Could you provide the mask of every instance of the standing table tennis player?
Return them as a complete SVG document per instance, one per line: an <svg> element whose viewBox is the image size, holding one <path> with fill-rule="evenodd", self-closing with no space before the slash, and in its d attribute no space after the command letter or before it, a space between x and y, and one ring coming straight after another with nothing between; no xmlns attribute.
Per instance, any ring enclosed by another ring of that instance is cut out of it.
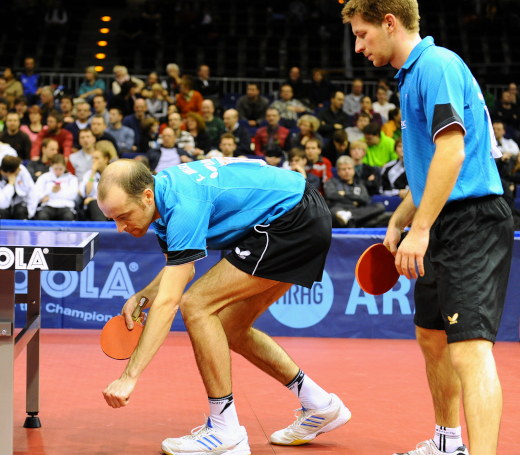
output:
<svg viewBox="0 0 520 455"><path fill-rule="evenodd" d="M471 455L496 455L502 407L502 394L492 350L502 313L509 273L513 240L513 224L510 211L502 196L502 187L494 160L495 142L483 97L475 79L463 61L453 52L435 45L432 37L421 38L419 34L419 14L417 0L350 0L343 9L343 20L351 23L355 39L355 51L364 54L377 68L389 64L396 68L402 116L402 133L405 167L411 192L407 195L391 218L384 242L395 255L395 264L400 273L417 279L415 290L415 314L416 334L426 362L426 370L434 406L436 425L433 439L422 442L408 455L452 454L465 455L469 452L462 442L459 415L460 397L462 392ZM411 229L398 248L402 230L410 224Z"/></svg>
<svg viewBox="0 0 520 455"><path fill-rule="evenodd" d="M350 412L336 395L327 393L302 371L282 348L266 334L252 327L254 320L294 284L310 287L321 278L331 239L331 215L322 197L298 173L269 166L262 161L233 158L216 158L170 167L153 176L142 164L132 160L119 160L109 165L103 173L98 188L98 204L106 216L114 219L119 231L125 231L136 237L144 236L151 224L167 259L166 265L152 282L126 302L122 311L130 328L132 312L141 294L149 298L151 306L143 334L121 377L110 384L103 393L107 403L116 408L126 405L140 375L157 351L167 335L179 306L192 343L197 363L208 395L210 412L206 423L194 435L164 439L161 450L168 454L194 454L213 453L250 455L246 430L239 423L233 399L231 384L230 348L289 388L302 403L301 414L293 424L272 434L270 439L273 444L297 445L306 443L321 433L331 430L349 421ZM207 256L207 248L232 250L228 255L185 290L186 285L194 277L194 262Z"/></svg>

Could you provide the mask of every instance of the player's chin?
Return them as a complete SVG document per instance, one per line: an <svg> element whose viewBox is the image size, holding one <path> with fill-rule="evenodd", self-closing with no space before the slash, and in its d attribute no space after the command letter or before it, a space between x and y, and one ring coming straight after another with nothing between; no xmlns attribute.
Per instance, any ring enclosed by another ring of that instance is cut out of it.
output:
<svg viewBox="0 0 520 455"><path fill-rule="evenodd" d="M142 237L146 234L147 230L145 229L135 229L131 231L128 233L134 237L138 238Z"/></svg>

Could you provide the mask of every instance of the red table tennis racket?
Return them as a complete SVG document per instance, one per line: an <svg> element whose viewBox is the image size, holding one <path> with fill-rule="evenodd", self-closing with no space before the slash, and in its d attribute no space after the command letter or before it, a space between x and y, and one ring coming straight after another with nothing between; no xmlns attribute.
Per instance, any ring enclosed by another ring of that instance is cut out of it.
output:
<svg viewBox="0 0 520 455"><path fill-rule="evenodd" d="M141 315L142 310L148 301L147 297L142 297L131 315L134 322L134 328L131 330L128 329L123 315L119 315L112 318L106 323L102 330L100 337L101 348L106 355L114 359L120 360L129 359L136 347L144 327Z"/></svg>
<svg viewBox="0 0 520 455"><path fill-rule="evenodd" d="M387 249L385 245L381 243L377 243L367 248L357 261L355 272L356 278L361 289L365 292L374 295L381 295L388 291L395 285L399 278L399 274L395 266L395 259L391 252Z"/></svg>

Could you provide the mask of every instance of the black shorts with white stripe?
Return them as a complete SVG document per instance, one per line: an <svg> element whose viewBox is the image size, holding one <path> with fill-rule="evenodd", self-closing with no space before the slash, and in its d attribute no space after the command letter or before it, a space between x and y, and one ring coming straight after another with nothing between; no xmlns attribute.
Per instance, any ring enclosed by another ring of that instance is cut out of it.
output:
<svg viewBox="0 0 520 455"><path fill-rule="evenodd" d="M327 254L331 241L331 214L323 198L315 188L307 185L301 200L294 208L274 221L269 225L257 225L249 236L240 241L226 257L229 262L239 269L251 275L282 282L291 283L311 288L315 281L321 281Z"/></svg>

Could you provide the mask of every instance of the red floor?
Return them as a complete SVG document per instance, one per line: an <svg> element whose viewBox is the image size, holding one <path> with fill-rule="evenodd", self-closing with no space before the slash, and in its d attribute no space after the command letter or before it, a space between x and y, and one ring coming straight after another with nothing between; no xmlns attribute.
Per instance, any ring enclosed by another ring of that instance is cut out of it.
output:
<svg viewBox="0 0 520 455"><path fill-rule="evenodd" d="M120 374L125 363L107 359L98 346L99 331L44 330L42 335L41 412L42 429L23 429L25 369L24 354L16 361L15 426L14 443L16 455L66 455L159 454L161 439L185 434L203 422L207 407L206 397L196 367L187 335L183 333L172 333L144 374L129 405L123 409L114 410L106 405L101 393L105 386ZM291 393L239 357L234 357L234 395L241 422L247 428L253 455L276 454L307 454L390 455L396 450L410 450L417 442L432 436L433 416L420 353L414 341L298 338L279 338L280 342L310 376L328 390L341 396L354 415L346 426L320 437L313 444L297 447L276 447L267 442L270 433L290 423L298 403ZM499 455L520 454L520 389L517 384L520 373L520 343L497 343L495 353L503 386L505 399L499 451Z"/></svg>

